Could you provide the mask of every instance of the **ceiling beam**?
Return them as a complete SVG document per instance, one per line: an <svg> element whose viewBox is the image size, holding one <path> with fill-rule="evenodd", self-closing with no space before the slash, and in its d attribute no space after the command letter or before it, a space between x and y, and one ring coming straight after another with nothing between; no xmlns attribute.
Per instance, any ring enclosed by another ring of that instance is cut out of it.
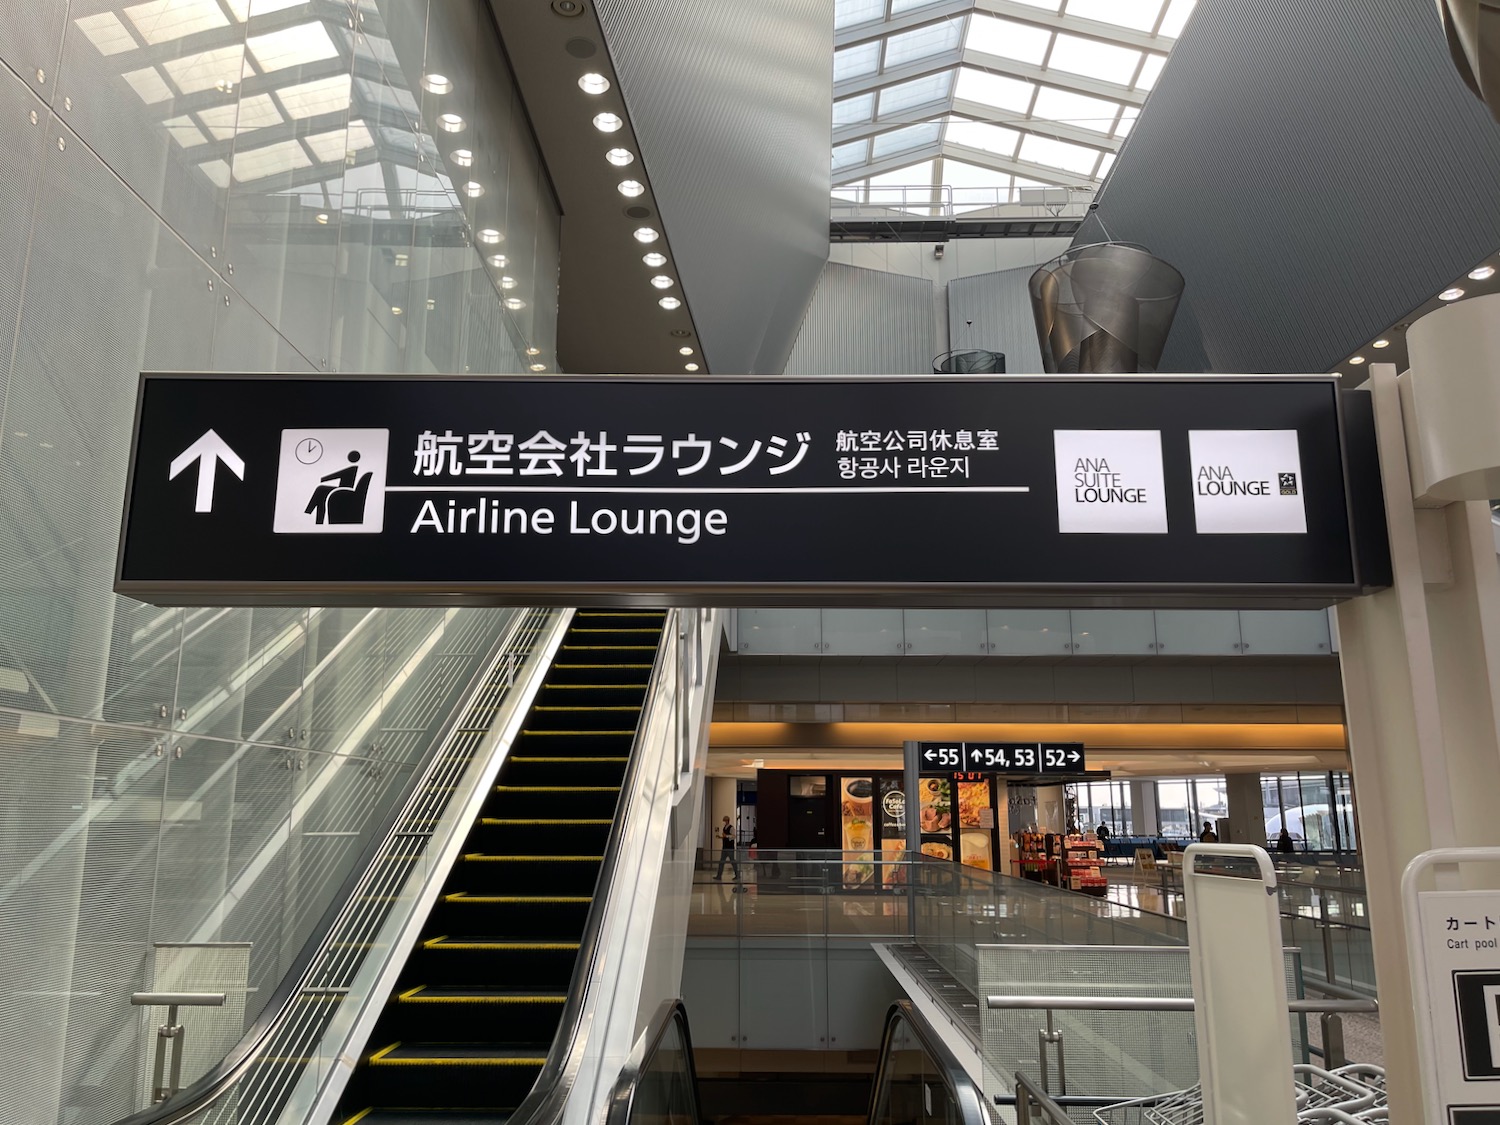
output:
<svg viewBox="0 0 1500 1125"><path fill-rule="evenodd" d="M939 4L924 6L886 20L867 21L835 32L834 44L835 50L876 40L888 35L901 33L963 17L975 10L974 0L944 0Z"/></svg>
<svg viewBox="0 0 1500 1125"><path fill-rule="evenodd" d="M1018 176L1049 185L1096 190L1100 181L1087 174L1069 172L1058 168L1003 156L968 146L946 142L941 145L941 155L999 173Z"/></svg>
<svg viewBox="0 0 1500 1125"><path fill-rule="evenodd" d="M836 147L846 143L879 135L912 125L927 123L947 116L953 111L950 97L904 109L893 116L835 127L832 134L832 145Z"/></svg>
<svg viewBox="0 0 1500 1125"><path fill-rule="evenodd" d="M1062 122L1041 118L1029 118L1018 112L964 99L954 99L949 110L955 116L1068 142L1106 152L1118 152L1122 144L1122 138L1113 138L1096 131Z"/></svg>
<svg viewBox="0 0 1500 1125"><path fill-rule="evenodd" d="M1015 22L1102 42L1165 55L1175 46L1176 39L1111 24L1045 10L1011 0L975 0L973 7L976 12L995 16Z"/></svg>
<svg viewBox="0 0 1500 1125"><path fill-rule="evenodd" d="M966 50L961 53L961 64L1050 87L1139 107L1144 104L1148 91L1050 68L1043 67L979 51Z"/></svg>
<svg viewBox="0 0 1500 1125"><path fill-rule="evenodd" d="M933 143L876 160L866 162L844 169L836 169L833 174L833 186L838 187L854 181L880 175L942 155L944 146L939 143Z"/></svg>
<svg viewBox="0 0 1500 1125"><path fill-rule="evenodd" d="M960 47L952 50L917 60L899 67L888 69L883 72L851 78L835 84L832 94L835 100L854 95L868 92L955 68L963 61L964 53Z"/></svg>

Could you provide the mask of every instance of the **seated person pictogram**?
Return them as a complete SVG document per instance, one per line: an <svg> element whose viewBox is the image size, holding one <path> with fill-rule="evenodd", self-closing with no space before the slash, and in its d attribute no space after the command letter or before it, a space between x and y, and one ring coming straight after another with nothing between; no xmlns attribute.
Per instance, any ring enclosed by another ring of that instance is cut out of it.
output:
<svg viewBox="0 0 1500 1125"><path fill-rule="evenodd" d="M314 515L316 523L320 525L359 524L363 522L368 492L373 474L369 470L360 475L358 463L361 455L358 450L348 453L349 466L324 476L304 509L305 513Z"/></svg>

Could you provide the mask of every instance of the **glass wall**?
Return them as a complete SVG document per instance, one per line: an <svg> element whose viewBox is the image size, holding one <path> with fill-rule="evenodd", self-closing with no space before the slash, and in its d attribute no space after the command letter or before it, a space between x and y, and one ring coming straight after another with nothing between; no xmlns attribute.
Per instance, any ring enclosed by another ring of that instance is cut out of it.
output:
<svg viewBox="0 0 1500 1125"><path fill-rule="evenodd" d="M1261 776L1262 798L1268 841L1274 847L1284 826L1291 837L1295 850L1358 851L1358 839L1351 775L1343 770L1323 773L1295 773Z"/></svg>
<svg viewBox="0 0 1500 1125"><path fill-rule="evenodd" d="M1132 817L1129 783L1125 781L1085 782L1076 785L1077 819L1082 828L1092 829L1104 823L1113 835L1128 835L1152 830L1136 826Z"/></svg>
<svg viewBox="0 0 1500 1125"><path fill-rule="evenodd" d="M148 1031L164 1014L128 1008L129 992L172 982L200 988L213 976L236 998L219 1024L189 1024L189 1042L208 1050L249 1020L318 915L371 814L399 791L458 685L505 621L498 612L430 610L154 609L110 592L139 370L338 372L513 372L554 361L559 216L484 0L35 0L0 17L0 321L9 337L0 358L0 921L10 952L0 970L0 1119L40 1123L113 1121L143 1104ZM249 953L198 963L181 949L228 941Z"/></svg>

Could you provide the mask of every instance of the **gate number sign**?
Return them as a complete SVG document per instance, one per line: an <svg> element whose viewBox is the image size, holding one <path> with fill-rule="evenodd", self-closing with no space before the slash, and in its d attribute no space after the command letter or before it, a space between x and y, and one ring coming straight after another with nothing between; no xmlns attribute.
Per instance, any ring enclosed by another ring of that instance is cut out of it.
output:
<svg viewBox="0 0 1500 1125"><path fill-rule="evenodd" d="M1085 744L1073 742L921 742L917 753L922 773L946 774L955 772L1001 774L1083 773L1086 769Z"/></svg>

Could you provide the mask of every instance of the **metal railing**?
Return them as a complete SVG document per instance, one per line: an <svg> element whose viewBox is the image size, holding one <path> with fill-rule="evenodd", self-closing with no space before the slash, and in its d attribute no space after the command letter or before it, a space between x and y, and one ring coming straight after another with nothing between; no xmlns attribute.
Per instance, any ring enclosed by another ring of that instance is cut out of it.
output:
<svg viewBox="0 0 1500 1125"><path fill-rule="evenodd" d="M905 216L949 217L986 212L1058 217L1084 215L1095 194L1093 189L990 187L954 187L950 185L856 185L834 187L830 202L831 218L876 217L880 211L900 213Z"/></svg>

